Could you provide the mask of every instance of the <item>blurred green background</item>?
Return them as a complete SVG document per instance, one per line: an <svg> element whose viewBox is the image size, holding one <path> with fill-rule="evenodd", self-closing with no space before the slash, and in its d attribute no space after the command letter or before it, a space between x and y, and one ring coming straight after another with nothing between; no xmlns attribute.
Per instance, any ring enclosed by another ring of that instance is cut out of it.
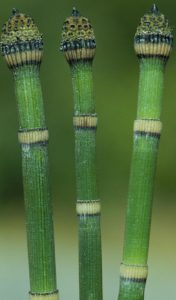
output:
<svg viewBox="0 0 176 300"><path fill-rule="evenodd" d="M42 1L7 0L1 1L0 12L0 27L7 20L13 7L17 8L33 17L44 35L44 57L41 69L41 76L47 121L50 132L50 143L49 147L50 161L51 188L54 201L54 213L58 285L61 300L78 299L78 264L77 241L77 223L75 211L74 141L72 124L73 104L70 71L62 53L58 52L62 24L65 18L70 14L72 6L76 6L81 12L91 20L94 27L97 39L97 52L94 64L94 86L97 112L99 116L99 123L97 135L97 171L102 208L103 273L104 285L104 300L117 299L119 274L119 266L122 255L122 250L125 212L132 145L132 128L136 113L138 82L138 62L133 49L133 37L141 16L151 7L153 1L129 1L125 0L95 1L58 1L54 0ZM29 289L25 224L22 184L20 148L17 141L18 120L16 103L14 92L13 77L2 58L0 62L0 191L0 300L7 300L27 299L27 293ZM146 300L176 300L175 284L176 256L176 220L175 216L176 212L176 96L175 84L176 80L176 52L174 48L166 69L162 120L164 126L160 146L157 171L149 256L149 276L146 289ZM155 2L161 11L168 17L173 28L176 26L176 2L171 0L159 0Z"/></svg>

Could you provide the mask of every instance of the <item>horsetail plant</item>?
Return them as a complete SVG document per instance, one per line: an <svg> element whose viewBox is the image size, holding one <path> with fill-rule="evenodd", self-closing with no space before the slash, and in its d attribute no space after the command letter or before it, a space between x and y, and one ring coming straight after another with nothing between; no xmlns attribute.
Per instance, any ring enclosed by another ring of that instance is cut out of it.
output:
<svg viewBox="0 0 176 300"><path fill-rule="evenodd" d="M4 56L9 68L12 70L14 77L19 116L19 130L18 137L21 145L22 157L23 180L25 204L27 223L27 234L30 281L30 300L58 300L58 292L56 286L54 243L52 213L52 206L50 200L48 170L48 151L47 147L48 141L48 131L45 124L45 119L41 87L39 76L39 72L42 55L43 43L42 36L32 18L13 9L12 15L2 28L1 47L2 55Z"/></svg>
<svg viewBox="0 0 176 300"><path fill-rule="evenodd" d="M125 232L123 256L123 260L120 269L120 285L119 300L140 300L144 299L144 291L148 270L147 263L149 240L154 182L158 148L161 129L162 125L160 121L161 109L161 102L163 87L163 83L164 69L171 50L173 39L171 29L165 16L158 11L157 7L154 4L151 11L143 16L134 38L134 47L140 63L140 71L138 101L137 119L134 123L134 140L129 188L128 203Z"/></svg>
<svg viewBox="0 0 176 300"><path fill-rule="evenodd" d="M79 280L80 300L102 300L102 270L101 247L100 211L100 201L98 197L97 190L95 158L96 130L97 124L97 116L95 112L95 104L93 96L92 64L95 52L96 45L94 32L90 23L87 18L81 16L77 10L73 7L72 15L64 21L61 45L60 49L63 51L71 69L74 100L74 113L73 122L75 133L75 161L76 173L77 201L76 208L79 221Z"/></svg>

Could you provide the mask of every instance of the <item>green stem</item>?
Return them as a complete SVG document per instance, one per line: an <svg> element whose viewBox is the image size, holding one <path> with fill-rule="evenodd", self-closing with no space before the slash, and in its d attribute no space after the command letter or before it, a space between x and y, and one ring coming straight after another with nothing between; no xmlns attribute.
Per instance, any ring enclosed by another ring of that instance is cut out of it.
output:
<svg viewBox="0 0 176 300"><path fill-rule="evenodd" d="M49 189L48 166L48 153L47 142L35 143L21 143L22 157L23 180L25 201L27 224L28 249L29 261L30 281L31 293L47 293L56 291L56 278L55 269L54 246L52 211ZM19 111L19 118L20 132L29 132L35 130L46 128L45 121L41 88L39 76L39 70L38 66L24 66L17 69L15 73L15 77L16 93Z"/></svg>
<svg viewBox="0 0 176 300"><path fill-rule="evenodd" d="M164 69L165 65L160 59L155 58L153 59L141 59L140 64L140 74L139 83L138 100L137 115L137 119L160 119L161 111L162 98L163 90Z"/></svg>
<svg viewBox="0 0 176 300"><path fill-rule="evenodd" d="M131 171L129 187L128 208L126 228L124 250L124 259L126 263L133 264L146 264L147 260L149 237L149 231L151 215L151 208L153 195L154 181L158 148L159 136L150 134L143 135L138 133L134 133L134 141L133 150ZM161 112L161 93L163 81L163 62L156 59L148 59L148 60L141 62L139 86L138 111L137 119L154 119L159 120ZM146 90L152 95L153 102L148 101L148 94Z"/></svg>
<svg viewBox="0 0 176 300"><path fill-rule="evenodd" d="M140 60L140 70L137 119L134 124L134 135L133 150L130 176L125 231L123 257L120 272L120 283L119 300L143 300L148 270L147 264L149 243L152 208L154 185L154 181L156 169L157 157L161 127L160 117L161 113L163 85L164 68L170 52L172 43L172 35L167 21L164 16L160 13L154 4L152 10L143 17L136 33L134 41L135 50Z"/></svg>
<svg viewBox="0 0 176 300"><path fill-rule="evenodd" d="M144 268L147 264L151 215L152 204L157 155L159 138L159 135L150 133L146 134L135 132L134 135L134 140L132 160L130 179L129 187L128 206L126 220L125 235L123 257L123 264L129 266L140 266ZM137 119L143 119L147 120L154 119L158 120L160 118L161 110L161 102L163 79L163 73L164 63L159 59L148 59L141 61L140 69L139 91L138 106L138 112ZM120 289L119 300L124 299L143 299L144 295L145 281L146 278L142 279L137 282L128 280L128 281L122 278L120 284ZM152 102L150 96L152 96Z"/></svg>
<svg viewBox="0 0 176 300"><path fill-rule="evenodd" d="M76 161L75 165L76 169L76 173L77 195L78 199L86 200L97 199L97 186L96 177L95 158L96 128L82 128L82 129L75 127L75 153ZM74 98L74 115L78 117L81 116L87 115L91 117L91 113L95 117L95 105L93 97L93 92L92 67L91 63L78 63L73 65L71 69L72 73L72 82Z"/></svg>
<svg viewBox="0 0 176 300"><path fill-rule="evenodd" d="M134 140L132 160L130 179L129 187L128 206L126 220L125 235L123 257L123 265L146 267L147 263L151 215L154 184L159 138L159 135L146 134L135 132L134 135ZM138 111L137 119L144 119L148 120L153 119L159 120L161 112L161 100L163 80L163 62L157 59L149 59L141 62L139 88ZM145 280L146 278L137 281L127 281L121 278L119 300L124 299L140 299L142 300L144 296ZM152 104L150 96L152 96ZM149 91L149 97L147 91Z"/></svg>
<svg viewBox="0 0 176 300"><path fill-rule="evenodd" d="M76 172L77 208L77 212L79 223L79 278L80 300L102 300L102 267L101 244L100 211L100 202L97 191L95 154L97 118L95 111L95 104L93 95L92 63L95 53L96 43L93 29L88 19L80 15L80 14L74 7L71 16L64 22L60 49L64 52L71 69L74 100L74 119L73 119L75 134L75 166Z"/></svg>
<svg viewBox="0 0 176 300"><path fill-rule="evenodd" d="M38 128L45 127L45 117L44 113L43 100L41 86L39 75L39 65L33 65L31 66L24 66L17 69L14 73L16 93L18 107L19 115L19 124L20 128Z"/></svg>
<svg viewBox="0 0 176 300"><path fill-rule="evenodd" d="M16 95L18 105L19 119L19 130L18 137L21 145L22 157L23 185L24 191L26 218L29 266L30 284L30 300L58 300L58 292L56 286L56 278L53 228L52 207L50 196L48 162L48 131L46 127L41 86L39 75L39 70L41 62L43 45L42 36L32 18L13 8L12 13L7 22L3 25L1 39L1 51L9 67L12 71L14 76Z"/></svg>
<svg viewBox="0 0 176 300"><path fill-rule="evenodd" d="M75 158L76 174L77 196L77 207L86 204L90 206L90 211L83 213L78 212L79 222L79 263L80 269L79 273L80 281L80 299L83 300L89 299L94 300L98 300L102 299L101 250L100 216L99 211L95 214L93 208L91 208L91 203L96 205L98 201L95 160L96 126L91 127L82 125L84 126L75 126ZM81 117L96 118L95 111L95 107L92 90L92 67L91 63L80 62L73 65L72 68L72 74L74 97L74 111L77 118Z"/></svg>
<svg viewBox="0 0 176 300"><path fill-rule="evenodd" d="M71 66L72 78L72 82L74 98L74 111L75 115L95 113L95 104L93 94L93 89L92 68L92 62L78 62L80 63L76 63Z"/></svg>

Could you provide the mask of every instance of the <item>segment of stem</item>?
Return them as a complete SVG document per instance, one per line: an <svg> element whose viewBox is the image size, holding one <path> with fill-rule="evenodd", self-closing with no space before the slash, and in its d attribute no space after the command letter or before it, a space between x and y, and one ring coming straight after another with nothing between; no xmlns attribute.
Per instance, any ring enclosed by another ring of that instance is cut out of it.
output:
<svg viewBox="0 0 176 300"><path fill-rule="evenodd" d="M19 111L19 123L20 127L19 136L19 140L21 144L22 156L23 181L25 201L27 228L28 248L31 295L45 294L49 293L57 300L56 285L55 256L54 251L53 221L52 220L52 208L50 196L48 165L48 132L46 128L41 88L39 76L39 67L30 65L32 66L24 66L15 70L15 79L16 93ZM55 292L55 296L52 295Z"/></svg>
<svg viewBox="0 0 176 300"><path fill-rule="evenodd" d="M96 128L97 118L95 112L95 106L93 98L92 83L92 68L91 63L80 62L73 65L72 68L72 76L74 96L74 111L75 145L75 160L76 174L77 196L77 210L79 222L79 270L80 292L80 299L102 300L102 283L101 240L100 217L100 203L98 198L96 177L95 156Z"/></svg>
<svg viewBox="0 0 176 300"><path fill-rule="evenodd" d="M121 268L121 274L119 300L129 299L140 300L144 299L145 284L147 276L147 263L149 242L151 218L155 175L158 149L161 126L160 120L161 108L161 102L163 85L164 65L163 61L161 59L153 58L141 59L140 66L139 94L138 103L137 122L135 122L134 131L134 139L132 160L129 187L128 202L126 220L124 246L123 257Z"/></svg>

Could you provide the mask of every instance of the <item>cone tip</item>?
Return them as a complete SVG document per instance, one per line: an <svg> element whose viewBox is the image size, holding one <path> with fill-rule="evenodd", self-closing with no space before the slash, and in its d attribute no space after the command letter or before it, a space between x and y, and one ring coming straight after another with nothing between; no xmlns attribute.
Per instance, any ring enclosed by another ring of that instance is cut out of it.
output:
<svg viewBox="0 0 176 300"><path fill-rule="evenodd" d="M19 13L19 10L15 8L12 9L12 14L13 16Z"/></svg>
<svg viewBox="0 0 176 300"><path fill-rule="evenodd" d="M159 11L158 8L155 3L154 3L151 9L151 12L154 14L158 14Z"/></svg>
<svg viewBox="0 0 176 300"><path fill-rule="evenodd" d="M76 17L80 16L80 14L78 10L77 11L76 7L73 7L72 10L72 14L70 14L74 17Z"/></svg>

